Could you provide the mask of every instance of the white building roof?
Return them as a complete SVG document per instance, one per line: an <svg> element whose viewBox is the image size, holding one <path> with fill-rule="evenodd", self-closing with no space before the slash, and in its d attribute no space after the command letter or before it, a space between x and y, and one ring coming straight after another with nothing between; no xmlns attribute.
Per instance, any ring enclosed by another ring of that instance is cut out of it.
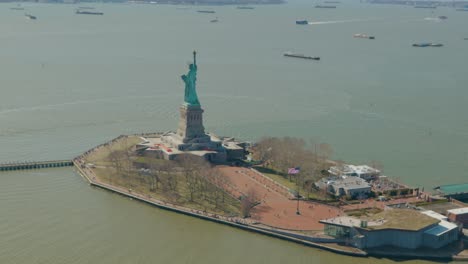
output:
<svg viewBox="0 0 468 264"><path fill-rule="evenodd" d="M320 220L320 222L324 223L337 225L341 226L354 227L359 227L361 223L361 220L357 218L353 217L345 216L341 216L337 217L328 219Z"/></svg>
<svg viewBox="0 0 468 264"><path fill-rule="evenodd" d="M425 231L425 233L430 234L435 236L439 236L451 230L458 228L457 225L454 224L444 220L441 220L438 225L430 229Z"/></svg>
<svg viewBox="0 0 468 264"><path fill-rule="evenodd" d="M467 214L468 212L468 207L463 207L465 208L460 208L448 210L446 211L449 213L456 214L454 215Z"/></svg>
<svg viewBox="0 0 468 264"><path fill-rule="evenodd" d="M443 215L438 213L431 210L426 210L428 211L422 211L421 213L436 219L441 220L445 220L449 219L447 217Z"/></svg>

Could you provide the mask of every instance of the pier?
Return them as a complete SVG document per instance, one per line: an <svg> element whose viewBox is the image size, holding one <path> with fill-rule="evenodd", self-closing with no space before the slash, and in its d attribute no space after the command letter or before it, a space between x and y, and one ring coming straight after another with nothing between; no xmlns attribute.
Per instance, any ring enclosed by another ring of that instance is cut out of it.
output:
<svg viewBox="0 0 468 264"><path fill-rule="evenodd" d="M73 162L70 160L55 160L51 161L43 161L21 162L17 162L0 164L0 171L13 171L20 170L41 169L47 168L66 167L73 166Z"/></svg>

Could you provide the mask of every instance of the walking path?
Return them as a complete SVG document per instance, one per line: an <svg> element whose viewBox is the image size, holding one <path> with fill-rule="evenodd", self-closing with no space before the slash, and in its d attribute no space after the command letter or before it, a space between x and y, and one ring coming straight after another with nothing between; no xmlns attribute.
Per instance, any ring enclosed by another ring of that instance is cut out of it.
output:
<svg viewBox="0 0 468 264"><path fill-rule="evenodd" d="M298 204L297 200L291 200L291 195L283 189L287 188L276 185L269 180L264 179L265 176L260 176L256 173L246 168L241 167L217 166L223 175L227 177L229 182L233 185L241 192L245 194L254 193L260 205L255 206L251 212L251 218L257 222L273 227L288 230L306 231L315 230L323 230L323 224L319 223L319 220L338 216L343 213L339 208L308 201L299 201L299 209L300 215L296 214Z"/></svg>

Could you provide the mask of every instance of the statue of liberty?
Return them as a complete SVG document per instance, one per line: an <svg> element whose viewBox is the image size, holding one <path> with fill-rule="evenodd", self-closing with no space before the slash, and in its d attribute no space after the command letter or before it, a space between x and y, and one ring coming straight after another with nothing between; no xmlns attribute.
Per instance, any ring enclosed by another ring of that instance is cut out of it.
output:
<svg viewBox="0 0 468 264"><path fill-rule="evenodd" d="M187 105L200 106L200 104L196 91L196 76L197 72L196 57L196 51L194 51L193 54L193 63L189 65L189 72L185 75L180 76L185 83L185 92L184 101Z"/></svg>

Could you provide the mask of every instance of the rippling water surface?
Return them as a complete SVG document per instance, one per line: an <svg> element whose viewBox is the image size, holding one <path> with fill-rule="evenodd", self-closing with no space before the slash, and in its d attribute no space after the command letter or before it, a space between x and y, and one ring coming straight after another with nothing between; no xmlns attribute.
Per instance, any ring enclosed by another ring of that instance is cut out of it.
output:
<svg viewBox="0 0 468 264"><path fill-rule="evenodd" d="M1 76L0 117L0 161L67 159L120 134L151 131L168 131L176 128L178 106L182 100L183 85L179 75L186 73L192 50L199 51L198 93L205 110L205 123L208 131L253 140L263 136L298 136L318 142L329 142L334 148L334 157L354 162L379 161L384 164L385 173L411 185L429 188L444 183L466 182L468 166L468 104L467 75L468 47L467 14L446 8L427 10L398 6L373 6L356 2L340 4L337 9L315 9L309 1L292 1L287 5L259 6L252 10L239 10L234 7L212 7L217 13L212 15L197 13L198 8L178 9L174 6L158 5L93 4L104 16L74 15L75 5L23 4L27 11L9 10L14 4L0 4L0 70ZM324 263L337 262L362 263L389 262L385 260L349 258L165 212L89 187L71 169L59 169L0 174L0 263L236 263L242 261L249 263ZM320 62L286 58L281 55L287 51L322 57ZM428 41L444 43L442 48L412 48L411 43ZM357 32L376 36L375 40L352 38ZM311 25L296 26L295 19L307 19ZM37 16L37 20L26 20L24 12ZM433 18L440 15L449 16L444 22ZM219 23L209 23L217 16Z"/></svg>

